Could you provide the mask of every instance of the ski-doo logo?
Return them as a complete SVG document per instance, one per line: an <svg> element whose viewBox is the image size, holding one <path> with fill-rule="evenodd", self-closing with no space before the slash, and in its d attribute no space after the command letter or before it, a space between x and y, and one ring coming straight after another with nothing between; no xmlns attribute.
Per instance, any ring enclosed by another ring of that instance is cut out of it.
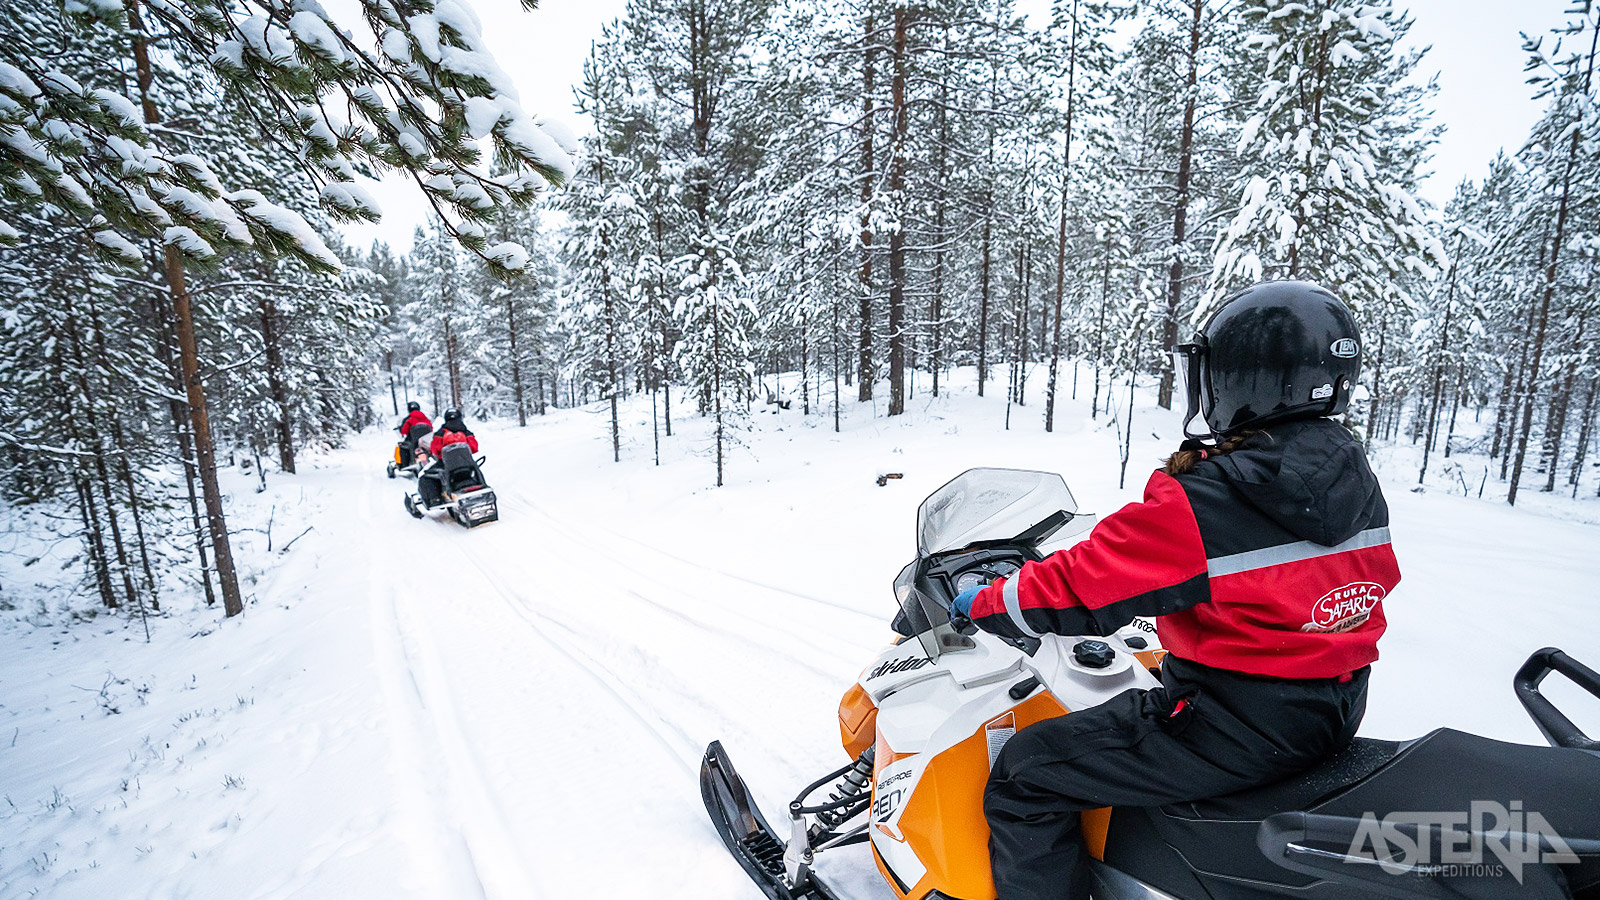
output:
<svg viewBox="0 0 1600 900"><path fill-rule="evenodd" d="M1370 582L1356 582L1335 589L1322 596L1312 607L1312 620L1301 629L1306 632L1341 632L1357 628L1368 620L1374 607L1385 597L1386 591L1381 585Z"/></svg>
<svg viewBox="0 0 1600 900"><path fill-rule="evenodd" d="M1337 340L1331 345L1330 349L1334 356L1341 358L1353 358L1357 356L1359 352L1359 344L1354 338L1342 338Z"/></svg>
<svg viewBox="0 0 1600 900"><path fill-rule="evenodd" d="M888 674L897 673L914 670L930 664L932 660L926 657L912 658L886 661L875 668L867 675L867 681Z"/></svg>
<svg viewBox="0 0 1600 900"><path fill-rule="evenodd" d="M1380 820L1374 812L1365 812L1345 858L1351 864L1377 864L1388 874L1434 877L1494 878L1509 872L1520 885L1525 865L1574 865L1581 860L1541 813L1524 811L1522 801L1512 801L1509 808L1495 801L1472 801L1469 812L1392 812Z"/></svg>
<svg viewBox="0 0 1600 900"><path fill-rule="evenodd" d="M1310 400L1324 400L1332 397L1334 393L1333 385L1330 382L1315 388L1310 392Z"/></svg>

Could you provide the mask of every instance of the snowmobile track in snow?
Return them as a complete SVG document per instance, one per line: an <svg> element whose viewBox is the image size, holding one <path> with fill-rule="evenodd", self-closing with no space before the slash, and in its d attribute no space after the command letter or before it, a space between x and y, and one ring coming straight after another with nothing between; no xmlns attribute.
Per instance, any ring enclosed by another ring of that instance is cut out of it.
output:
<svg viewBox="0 0 1600 900"><path fill-rule="evenodd" d="M581 632L551 616L535 611L501 587L492 570L477 558L475 551L467 550L463 555L484 577L491 590L516 616L527 624L531 633L598 685L643 726L677 764L690 773L697 771L700 752L695 741L681 731L677 726L646 710L629 689L618 682L616 678L592 657L552 639L541 626L541 622L556 627L575 638L582 638Z"/></svg>
<svg viewBox="0 0 1600 900"><path fill-rule="evenodd" d="M402 607L406 596L374 556L369 558L369 606L372 618L372 635L386 707L396 730L394 745L397 790L415 831L431 831L414 837L418 856L445 855L453 861L448 870L431 873L441 896L457 895L470 878L474 896L490 900L537 896L497 801L449 697L448 684L436 650L424 630L410 627ZM448 760L440 793L434 793L410 776L428 771L423 761L431 757L430 748ZM371 518L370 485L362 495L362 512Z"/></svg>
<svg viewBox="0 0 1600 900"><path fill-rule="evenodd" d="M854 671L858 660L835 647L809 640L783 625L754 616L736 606L722 605L721 614L735 618L766 634L763 638L731 629L713 617L694 616L684 610L693 604L676 606L654 599L636 587L627 587L625 591L636 600L703 631L741 644L758 643L767 651L789 660L800 667L831 680L839 678L839 671L820 668L812 661L820 657L834 659L847 671ZM524 497L514 493L508 496L512 503L503 505L512 510L521 509L535 513L550 523L551 534L577 547L582 554L591 555L605 543L582 539L553 515L532 504ZM606 567L627 572L639 578L653 591L666 590L693 599L661 577L660 573L643 570L611 555L602 559ZM748 579L659 550L608 530L611 536L634 543L674 562L745 584L757 584ZM829 608L869 617L887 629L884 619L842 605L817 601L805 595L759 585L777 594L818 603Z"/></svg>
<svg viewBox="0 0 1600 900"><path fill-rule="evenodd" d="M838 603L763 582L694 560L686 558L633 537L602 526L598 526L608 537L627 542L650 552L682 564L731 580L833 609L872 619L876 622L881 620L881 616L844 604ZM571 526L563 522L518 491L510 494L528 509L548 520L560 529L572 531Z"/></svg>

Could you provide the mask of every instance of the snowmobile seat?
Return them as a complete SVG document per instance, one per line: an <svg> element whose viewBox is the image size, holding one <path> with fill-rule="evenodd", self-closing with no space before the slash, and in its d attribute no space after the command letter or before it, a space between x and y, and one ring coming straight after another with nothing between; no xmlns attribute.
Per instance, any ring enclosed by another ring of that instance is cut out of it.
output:
<svg viewBox="0 0 1600 900"><path fill-rule="evenodd" d="M460 493L477 490L487 487L480 470L469 447L463 443L445 445L441 457L449 492Z"/></svg>
<svg viewBox="0 0 1600 900"><path fill-rule="evenodd" d="M1261 896L1374 900L1385 891L1363 891L1344 879L1329 880L1330 873L1346 877L1366 868L1333 861L1326 872L1289 871L1266 856L1258 843L1272 828L1305 813L1357 823L1365 816L1422 811L1469 815L1476 801L1539 814L1563 839L1596 847L1600 835L1600 752L1511 744L1443 728L1417 740L1401 743L1360 739L1319 766L1284 781L1222 797L1141 810L1114 811L1105 860L1154 886L1181 896L1236 897L1239 883L1283 886ZM1460 893L1436 894L1423 890L1418 897L1445 896L1471 898L1545 897L1533 885L1557 876L1543 868L1525 884L1507 884L1511 876L1456 879ZM1600 882L1600 860L1579 849L1583 863L1561 866L1578 897L1589 899Z"/></svg>
<svg viewBox="0 0 1600 900"><path fill-rule="evenodd" d="M1351 745L1308 771L1272 784L1224 796L1168 806L1168 813L1182 817L1215 820L1259 820L1278 811L1308 809L1318 801L1368 777L1405 750L1408 745L1404 743L1357 738Z"/></svg>
<svg viewBox="0 0 1600 900"><path fill-rule="evenodd" d="M432 429L426 424L419 422L410 427L405 439L409 442L410 447L414 448L422 444L425 439L432 434Z"/></svg>
<svg viewBox="0 0 1600 900"><path fill-rule="evenodd" d="M1256 820L1284 811L1305 810L1324 814L1360 817L1367 812L1383 813L1396 810L1457 810L1466 813L1474 800L1523 801L1525 810L1543 813L1556 829L1573 837L1600 838L1600 824L1592 812L1600 807L1600 753L1568 749L1507 743L1449 729L1439 729L1417 740L1401 743L1359 739L1349 748L1311 770L1277 783L1218 798L1168 806L1163 811L1176 817L1227 821ZM1438 777L1445 772L1452 773L1448 782Z"/></svg>

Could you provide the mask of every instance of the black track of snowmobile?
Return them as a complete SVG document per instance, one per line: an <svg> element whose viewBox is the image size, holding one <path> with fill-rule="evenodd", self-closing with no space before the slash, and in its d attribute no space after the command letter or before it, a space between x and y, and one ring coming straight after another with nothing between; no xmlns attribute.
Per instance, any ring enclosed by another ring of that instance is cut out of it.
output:
<svg viewBox="0 0 1600 900"><path fill-rule="evenodd" d="M713 741L706 749L699 774L703 801L717 830L730 851L770 900L839 900L838 896L819 881L814 872L808 875L807 884L796 890L790 889L783 880L785 844L768 824L750 798L745 783L735 770L719 741Z"/></svg>

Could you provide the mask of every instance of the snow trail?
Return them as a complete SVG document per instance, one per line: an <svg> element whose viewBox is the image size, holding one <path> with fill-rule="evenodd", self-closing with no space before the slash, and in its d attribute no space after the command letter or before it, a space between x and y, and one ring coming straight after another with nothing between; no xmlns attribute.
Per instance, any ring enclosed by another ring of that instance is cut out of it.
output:
<svg viewBox="0 0 1600 900"><path fill-rule="evenodd" d="M771 819L803 784L844 762L835 719L839 697L891 635L892 578L914 551L911 526L921 497L970 465L998 465L1064 472L1084 511L1107 513L1136 496L1141 477L1118 491L1115 431L1063 413L1056 435L998 430L998 407L960 397L903 420L861 420L839 437L792 412L772 416L750 437L753 459L740 459L728 487L712 491L693 419L668 443L658 470L643 446L615 465L600 421L584 410L556 412L523 428L478 426L503 518L469 531L444 518L413 521L399 502L415 482L383 477L392 436L371 433L238 503L275 504L284 529L316 524L260 583L244 618L207 625L218 633L191 641L177 617L155 620L152 646L128 640L124 623L36 632L7 619L0 639L0 789L16 806L0 803L0 898L196 897L534 900L642 895L667 900L748 900L760 894L722 846L703 810L695 774L705 744L720 738ZM1511 674L1530 651L1555 642L1579 658L1600 663L1600 636L1579 626L1600 576L1596 527L1387 484L1404 581L1394 595L1364 734L1405 740L1442 725L1528 743L1539 741L1508 688ZM869 900L888 897L866 853L844 849L819 863L842 895ZM1578 723L1600 733L1593 702L1550 689ZM1154 460L1168 441L1135 435L1134 456ZM1149 429L1176 435L1176 427L1150 410ZM877 486L881 471L904 472L904 479ZM631 425L648 436L647 404Z"/></svg>

